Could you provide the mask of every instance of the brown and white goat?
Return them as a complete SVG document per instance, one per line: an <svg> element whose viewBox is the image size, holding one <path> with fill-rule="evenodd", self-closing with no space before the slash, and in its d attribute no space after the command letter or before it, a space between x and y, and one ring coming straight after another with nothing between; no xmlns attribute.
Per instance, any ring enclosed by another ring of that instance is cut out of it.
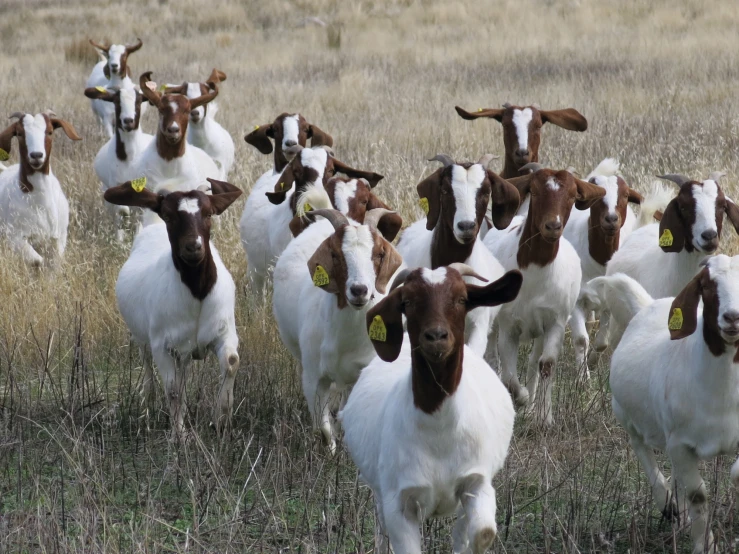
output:
<svg viewBox="0 0 739 554"><path fill-rule="evenodd" d="M485 244L507 270L518 269L523 273L523 286L516 300L502 308L493 330L493 350L491 359L494 364L499 353L501 377L518 405L524 405L535 398L540 375L545 380L536 402L539 421L550 426L553 422L551 403L551 392L556 362L562 346L566 324L578 298L582 274L579 257L571 244L562 236L573 206L580 210L586 210L606 194L605 189L574 177L569 171L542 169L515 181L521 195L531 194L531 203L527 216L517 216L505 231L491 230L484 239ZM534 340L529 363L526 389L520 385L517 372L519 342L523 340Z"/></svg>
<svg viewBox="0 0 739 554"><path fill-rule="evenodd" d="M455 109L462 119L471 120L479 118L490 118L499 121L503 127L503 135L505 150L505 162L500 176L507 179L520 176L519 170L529 162L539 162L539 149L541 137L541 128L546 123L551 123L567 130L582 132L586 130L588 125L587 120L576 110L572 108L557 110L541 110L536 105L524 106L515 106L507 103L501 108L492 108L480 109L476 112L468 112L456 105Z"/></svg>

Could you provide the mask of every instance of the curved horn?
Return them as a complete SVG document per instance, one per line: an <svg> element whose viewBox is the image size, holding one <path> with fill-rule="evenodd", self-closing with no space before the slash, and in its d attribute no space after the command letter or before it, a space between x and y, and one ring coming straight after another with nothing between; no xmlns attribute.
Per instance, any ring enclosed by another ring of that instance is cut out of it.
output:
<svg viewBox="0 0 739 554"><path fill-rule="evenodd" d="M25 115L25 113L21 112L15 112L9 116L9 119L17 118L18 119L23 119L23 118Z"/></svg>
<svg viewBox="0 0 739 554"><path fill-rule="evenodd" d="M492 160L495 159L499 158L499 156L494 155L490 153L486 153L479 159L477 163L481 165L485 168L489 165Z"/></svg>
<svg viewBox="0 0 739 554"><path fill-rule="evenodd" d="M681 186L686 183L692 180L687 177L680 174L667 174L663 175L657 175L658 178L667 180L671 181L675 183L679 186Z"/></svg>
<svg viewBox="0 0 739 554"><path fill-rule="evenodd" d="M726 173L721 171L714 171L709 175L708 179L717 182L723 177L726 176Z"/></svg>
<svg viewBox="0 0 739 554"><path fill-rule="evenodd" d="M405 268L397 275L392 284L388 293L392 292L397 287L402 285L406 280L408 276L413 270L412 268Z"/></svg>
<svg viewBox="0 0 739 554"><path fill-rule="evenodd" d="M448 265L448 268L454 269L459 272L463 276L471 276L484 282L488 282L488 280L480 275L470 266L464 263L453 263Z"/></svg>
<svg viewBox="0 0 739 554"><path fill-rule="evenodd" d="M443 164L444 167L449 167L447 166L452 165L455 163L453 159L449 156L445 154L437 154L437 155L427 161L438 161Z"/></svg>
<svg viewBox="0 0 739 554"><path fill-rule="evenodd" d="M93 39L89 39L90 44L96 48L103 51L107 52L110 47L110 45L105 45L98 43L96 43Z"/></svg>
<svg viewBox="0 0 739 554"><path fill-rule="evenodd" d="M544 166L536 162L530 162L523 166L519 169L519 173L523 173L525 171L528 173L534 173L544 168Z"/></svg>
<svg viewBox="0 0 739 554"><path fill-rule="evenodd" d="M502 104L502 107L505 109L511 108L512 106L512 104L508 102L506 102Z"/></svg>
<svg viewBox="0 0 739 554"><path fill-rule="evenodd" d="M337 210L331 209L317 209L311 211L310 214L316 216L322 216L331 223L335 230L337 230L343 226L349 225L349 222L345 215Z"/></svg>
<svg viewBox="0 0 739 554"><path fill-rule="evenodd" d="M320 145L315 148L321 148L325 150L329 155L331 157L335 157L335 155L334 151L331 146L325 145Z"/></svg>
<svg viewBox="0 0 739 554"><path fill-rule="evenodd" d="M215 99L218 95L218 87L216 84L216 87L212 89L207 93L196 98L190 100L190 105L192 109L208 103Z"/></svg>
<svg viewBox="0 0 739 554"><path fill-rule="evenodd" d="M58 117L57 115L52 109L48 108L41 113L43 113L51 117Z"/></svg>
<svg viewBox="0 0 739 554"><path fill-rule="evenodd" d="M158 108L161 106L161 97L159 93L146 85L151 79L152 71L148 71L140 75L139 83L142 93L147 100L154 106Z"/></svg>
<svg viewBox="0 0 739 554"><path fill-rule="evenodd" d="M398 212L383 208L375 208L367 211L365 215L364 221L364 225L366 225L373 229L377 230L377 227L381 218L388 214L394 214Z"/></svg>
<svg viewBox="0 0 739 554"><path fill-rule="evenodd" d="M129 54L135 52L141 48L143 44L141 39L137 37L137 43L133 45L126 45L125 48L126 50Z"/></svg>

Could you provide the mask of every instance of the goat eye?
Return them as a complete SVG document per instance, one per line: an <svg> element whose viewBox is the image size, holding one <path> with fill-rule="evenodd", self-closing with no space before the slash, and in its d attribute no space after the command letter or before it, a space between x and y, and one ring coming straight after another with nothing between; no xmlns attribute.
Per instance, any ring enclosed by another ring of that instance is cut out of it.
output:
<svg viewBox="0 0 739 554"><path fill-rule="evenodd" d="M459 304L466 305L467 303L467 299L463 297L461 297L458 301Z"/></svg>

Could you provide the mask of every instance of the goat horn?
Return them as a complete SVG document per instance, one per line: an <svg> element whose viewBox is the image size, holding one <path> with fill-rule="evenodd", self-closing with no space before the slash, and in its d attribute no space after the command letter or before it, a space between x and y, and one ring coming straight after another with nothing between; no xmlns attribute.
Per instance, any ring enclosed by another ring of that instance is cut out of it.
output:
<svg viewBox="0 0 739 554"><path fill-rule="evenodd" d="M90 44L94 46L94 47L103 51L107 52L110 47L109 45L105 45L98 43L96 43L93 39L89 39Z"/></svg>
<svg viewBox="0 0 739 554"><path fill-rule="evenodd" d="M397 275L392 284L388 293L392 292L396 287L403 285L406 280L408 276L414 269L409 268L405 268Z"/></svg>
<svg viewBox="0 0 739 554"><path fill-rule="evenodd" d="M566 170L568 172L572 175L578 178L580 178L580 174L573 166L569 166Z"/></svg>
<svg viewBox="0 0 739 554"><path fill-rule="evenodd" d="M203 192L207 194L208 193L212 191L211 185L209 184L202 184L197 187L197 190Z"/></svg>
<svg viewBox="0 0 739 554"><path fill-rule="evenodd" d="M499 156L494 155L490 153L486 153L479 159L477 163L481 165L485 168L489 165L492 160L499 158Z"/></svg>
<svg viewBox="0 0 739 554"><path fill-rule="evenodd" d="M316 147L319 148L321 148L325 150L329 155L331 157L335 157L335 154L333 150L330 146L326 145L320 145Z"/></svg>
<svg viewBox="0 0 739 554"><path fill-rule="evenodd" d="M519 173L523 173L525 171L528 173L534 173L542 169L544 169L543 165L540 164L536 162L530 162L523 166L519 169Z"/></svg>
<svg viewBox="0 0 739 554"><path fill-rule="evenodd" d="M135 52L141 48L143 44L141 39L137 37L137 43L133 45L126 45L125 48L126 50L129 54Z"/></svg>
<svg viewBox="0 0 739 554"><path fill-rule="evenodd" d="M51 117L57 117L57 115L52 109L48 108L43 112L43 113Z"/></svg>
<svg viewBox="0 0 739 554"><path fill-rule="evenodd" d="M681 186L686 183L692 180L687 177L680 174L666 174L664 175L657 175L658 178L668 180L675 183L679 186Z"/></svg>
<svg viewBox="0 0 739 554"><path fill-rule="evenodd" d="M337 210L331 209L317 209L309 212L312 215L318 216L322 216L331 223L335 230L337 230L343 226L349 225L349 222L345 215Z"/></svg>
<svg viewBox="0 0 739 554"><path fill-rule="evenodd" d="M508 108L512 107L512 104L508 103L510 102L506 102L502 104L502 106L504 109L508 109Z"/></svg>
<svg viewBox="0 0 739 554"><path fill-rule="evenodd" d="M374 208L366 212L364 220L364 225L368 226L372 229L376 230L380 220L384 215L397 213L395 211L383 208Z"/></svg>
<svg viewBox="0 0 739 554"><path fill-rule="evenodd" d="M709 176L709 180L712 180L718 183L718 182L722 177L726 176L726 173L721 171L713 171Z"/></svg>
<svg viewBox="0 0 739 554"><path fill-rule="evenodd" d="M139 83L142 93L149 101L153 105L158 108L161 106L161 97L159 93L148 86L148 82L151 81L152 72L148 71L142 74L141 74Z"/></svg>
<svg viewBox="0 0 739 554"><path fill-rule="evenodd" d="M443 164L444 167L449 167L447 166L452 165L455 163L453 159L448 155L444 154L437 154L437 155L427 161L437 161Z"/></svg>
<svg viewBox="0 0 739 554"><path fill-rule="evenodd" d="M463 276L471 276L484 282L488 282L488 280L480 275L470 266L464 263L453 263L448 265L448 268L454 269L459 272Z"/></svg>
<svg viewBox="0 0 739 554"><path fill-rule="evenodd" d="M21 112L15 112L9 116L9 119L17 118L18 119L23 119L23 118L25 115L25 113Z"/></svg>
<svg viewBox="0 0 739 554"><path fill-rule="evenodd" d="M217 84L216 83L216 87L212 89L207 93L205 94L190 100L190 104L193 109L202 105L209 103L217 97L219 92Z"/></svg>

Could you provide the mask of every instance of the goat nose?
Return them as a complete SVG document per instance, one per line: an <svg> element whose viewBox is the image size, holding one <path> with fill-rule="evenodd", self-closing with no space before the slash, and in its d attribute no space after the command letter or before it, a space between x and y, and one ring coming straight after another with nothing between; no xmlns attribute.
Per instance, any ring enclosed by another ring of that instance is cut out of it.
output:
<svg viewBox="0 0 739 554"><path fill-rule="evenodd" d="M701 238L705 241L711 241L717 238L717 231L713 230L708 230L701 233Z"/></svg>
<svg viewBox="0 0 739 554"><path fill-rule="evenodd" d="M293 140L289 140L285 141L285 146L288 147L292 147L297 145L297 142Z"/></svg>
<svg viewBox="0 0 739 554"><path fill-rule="evenodd" d="M462 221L457 223L457 226L460 231L465 232L473 230L475 226L475 222L473 221Z"/></svg>
<svg viewBox="0 0 739 554"><path fill-rule="evenodd" d="M133 124L134 120L133 118L124 118L123 121L124 124L129 125Z"/></svg>
<svg viewBox="0 0 739 554"><path fill-rule="evenodd" d="M429 342L436 342L448 339L448 330L440 327L429 329L424 332L424 338Z"/></svg>
<svg viewBox="0 0 739 554"><path fill-rule="evenodd" d="M354 284L350 286L350 293L355 297L362 297L366 296L368 292L368 288L366 285L358 284Z"/></svg>
<svg viewBox="0 0 739 554"><path fill-rule="evenodd" d="M179 130L179 125L175 123L174 123L169 126L168 125L167 131L170 133L177 133Z"/></svg>
<svg viewBox="0 0 739 554"><path fill-rule="evenodd" d="M41 152L31 152L29 155L31 159L39 160L43 158L43 153Z"/></svg>
<svg viewBox="0 0 739 554"><path fill-rule="evenodd" d="M616 214L607 214L605 217L605 221L610 224L614 224L618 223L619 216Z"/></svg>
<svg viewBox="0 0 739 554"><path fill-rule="evenodd" d="M202 245L201 241L197 241L189 243L185 246L186 251L189 253L195 253L199 252L202 248Z"/></svg>
<svg viewBox="0 0 739 554"><path fill-rule="evenodd" d="M518 157L522 158L528 156L528 149L517 149L516 154Z"/></svg>
<svg viewBox="0 0 739 554"><path fill-rule="evenodd" d="M730 310L723 314L723 318L726 322L735 326L739 324L739 311L734 310Z"/></svg>
<svg viewBox="0 0 739 554"><path fill-rule="evenodd" d="M552 221L545 223L545 226L548 231L557 231L561 229L562 225L561 221Z"/></svg>

